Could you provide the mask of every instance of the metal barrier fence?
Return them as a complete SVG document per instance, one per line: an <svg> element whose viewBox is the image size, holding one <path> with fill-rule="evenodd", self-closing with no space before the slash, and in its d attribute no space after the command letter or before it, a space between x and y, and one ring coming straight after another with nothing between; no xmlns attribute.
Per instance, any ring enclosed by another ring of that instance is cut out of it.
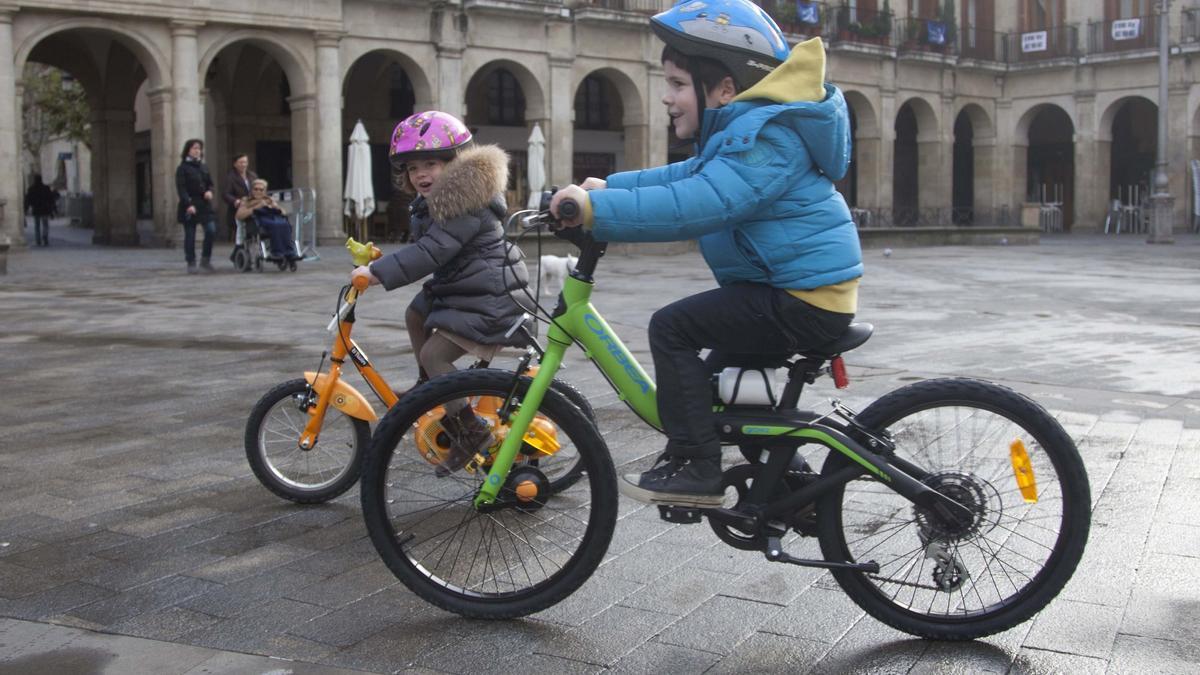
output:
<svg viewBox="0 0 1200 675"><path fill-rule="evenodd" d="M929 227L1005 227L1015 225L1010 210L1006 205L993 209L978 209L971 207L893 208L851 208L851 216L859 229L875 229Z"/></svg>
<svg viewBox="0 0 1200 675"><path fill-rule="evenodd" d="M317 235L315 218L316 212L316 191L310 188L293 188L289 189L269 191L269 195L282 206L293 228L296 250L303 259L310 260L321 259L316 249Z"/></svg>

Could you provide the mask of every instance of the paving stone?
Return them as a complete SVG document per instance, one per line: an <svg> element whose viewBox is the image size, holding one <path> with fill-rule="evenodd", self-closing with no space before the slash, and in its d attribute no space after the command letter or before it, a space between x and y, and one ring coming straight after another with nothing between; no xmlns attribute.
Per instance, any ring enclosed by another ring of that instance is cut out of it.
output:
<svg viewBox="0 0 1200 675"><path fill-rule="evenodd" d="M552 642L541 642L534 647L534 652L604 666L611 665L677 619L670 615L617 606L613 606L577 628L570 629Z"/></svg>
<svg viewBox="0 0 1200 675"><path fill-rule="evenodd" d="M813 587L806 590L784 610L776 614L761 626L760 631L832 644L841 639L854 625L865 617L865 613L839 589L831 590L818 587Z"/></svg>
<svg viewBox="0 0 1200 675"><path fill-rule="evenodd" d="M687 563L687 560L694 556L695 552L687 548L669 544L661 544L656 541L649 541L604 563L597 571L597 575L606 578L613 578L640 583L646 583L668 574Z"/></svg>
<svg viewBox="0 0 1200 675"><path fill-rule="evenodd" d="M176 551L151 560L142 560L131 563L120 561L107 561L93 572L79 578L85 582L117 591L123 591L167 577L188 572L199 567L221 560L221 556L188 551Z"/></svg>
<svg viewBox="0 0 1200 675"><path fill-rule="evenodd" d="M699 608L674 624L657 638L663 642L721 654L729 654L736 645L753 633L781 610L780 606L716 595Z"/></svg>
<svg viewBox="0 0 1200 675"><path fill-rule="evenodd" d="M219 585L204 593L196 595L181 602L180 606L210 615L223 618L233 617L266 602L283 597L287 591L318 583L322 577L297 572L282 568L277 568L264 573L249 577L224 585Z"/></svg>
<svg viewBox="0 0 1200 675"><path fill-rule="evenodd" d="M1009 673L1016 675L1037 675L1055 673L1068 673L1084 675L1107 673L1109 664L1106 660L1073 654L1029 648L1021 650Z"/></svg>
<svg viewBox="0 0 1200 675"><path fill-rule="evenodd" d="M0 599L0 616L24 619L40 619L58 614L112 595L112 591L78 582L70 582L45 591L11 600L7 599Z"/></svg>
<svg viewBox="0 0 1200 675"><path fill-rule="evenodd" d="M812 669L831 648L828 644L766 633L755 633L742 642L725 658L706 672L715 674L759 672L763 673L786 672L801 672Z"/></svg>
<svg viewBox="0 0 1200 675"><path fill-rule="evenodd" d="M108 630L115 633L165 641L175 641L185 634L201 630L218 622L218 617L173 606L136 615L108 626Z"/></svg>
<svg viewBox="0 0 1200 675"><path fill-rule="evenodd" d="M397 580L382 562L376 561L351 569L346 572L307 586L284 592L286 597L308 603L336 609L385 589L400 585Z"/></svg>
<svg viewBox="0 0 1200 675"><path fill-rule="evenodd" d="M188 507L117 525L112 528L116 531L141 537L146 537L181 528L214 519L222 513L218 510L204 507Z"/></svg>
<svg viewBox="0 0 1200 675"><path fill-rule="evenodd" d="M189 577L171 576L71 610L71 615L102 626L106 626L136 615L165 608L193 596L198 595L219 586L211 582Z"/></svg>
<svg viewBox="0 0 1200 675"><path fill-rule="evenodd" d="M1120 673L1166 673L1182 675L1200 672L1200 644L1194 641L1166 640L1119 634L1115 642L1110 662L1109 672Z"/></svg>
<svg viewBox="0 0 1200 675"><path fill-rule="evenodd" d="M619 602L623 606L682 616L688 614L719 593L723 593L738 579L736 575L690 568L686 564L660 578L647 584L642 589L630 594Z"/></svg>
<svg viewBox="0 0 1200 675"><path fill-rule="evenodd" d="M188 575L223 583L227 583L241 579L289 562L312 555L312 551L275 543L245 552L245 553L221 560L190 571Z"/></svg>
<svg viewBox="0 0 1200 675"><path fill-rule="evenodd" d="M1024 644L1030 648L1064 652L1103 659L1108 658L1122 620L1122 610L1115 608L1060 598L1044 609L1034 618L1034 624ZM1077 621L1079 616L1088 616L1088 622Z"/></svg>
<svg viewBox="0 0 1200 675"><path fill-rule="evenodd" d="M611 672L644 675L658 675L662 673L700 673L705 672L722 658L720 655L655 641L651 641L643 644L617 662Z"/></svg>
<svg viewBox="0 0 1200 675"><path fill-rule="evenodd" d="M266 646L268 642L298 625L327 612L324 608L285 599L276 599L256 607L252 610L236 617L222 620L215 624L184 634L180 639L186 643L220 649L258 653L267 653Z"/></svg>
<svg viewBox="0 0 1200 675"><path fill-rule="evenodd" d="M394 672L412 664L415 660L440 648L460 641L461 620L433 610L430 614L418 617L402 626L389 626L347 649L338 650L319 659L319 663L338 666L383 672Z"/></svg>
<svg viewBox="0 0 1200 675"><path fill-rule="evenodd" d="M350 603L342 608L323 615L291 629L289 634L336 647L345 647L355 644L392 625L404 623L410 616L428 611L429 605L410 594L392 593L386 590Z"/></svg>

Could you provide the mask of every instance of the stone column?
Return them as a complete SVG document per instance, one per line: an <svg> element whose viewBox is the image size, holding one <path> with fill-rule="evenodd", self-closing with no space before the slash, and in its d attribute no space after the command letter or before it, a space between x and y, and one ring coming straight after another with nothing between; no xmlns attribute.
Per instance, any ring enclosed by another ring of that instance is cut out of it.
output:
<svg viewBox="0 0 1200 675"><path fill-rule="evenodd" d="M571 59L551 57L550 62L550 81L548 94L549 102L550 127L547 131L548 176L551 184L562 186L573 182L574 95Z"/></svg>
<svg viewBox="0 0 1200 675"><path fill-rule="evenodd" d="M1109 148L1098 142L1098 126L1100 121L1096 109L1094 93L1086 92L1075 96L1077 125L1074 140L1074 171L1073 218L1071 222L1064 222L1064 227L1079 232L1093 232L1102 230L1108 202L1110 175L1104 168L1110 166Z"/></svg>
<svg viewBox="0 0 1200 675"><path fill-rule="evenodd" d="M20 137L17 83L13 60L13 16L15 9L3 5L0 9L0 201L6 202L3 217L0 221L0 244L8 237L14 247L25 246L22 186L24 182L21 172L21 141Z"/></svg>
<svg viewBox="0 0 1200 675"><path fill-rule="evenodd" d="M341 34L319 32L316 36L316 109L317 129L310 130L308 138L312 146L312 154L315 164L315 187L317 191L317 210L316 223L319 242L339 243L344 240L342 224L342 194L343 190L341 145L342 113L340 60L339 45Z"/></svg>
<svg viewBox="0 0 1200 675"><path fill-rule="evenodd" d="M136 216L135 156L133 147L134 125L134 113L132 109L122 110L100 110L92 112L92 168L94 225L93 243L122 246L135 246L139 244Z"/></svg>
<svg viewBox="0 0 1200 675"><path fill-rule="evenodd" d="M1192 187L1190 169L1187 162L1193 157L1189 153L1189 126L1191 108L1189 104L1189 96L1190 82L1185 79L1182 83L1173 77L1174 82L1169 86L1169 126L1170 138L1174 140L1168 145L1168 175L1170 182L1170 194L1174 196L1173 231L1190 232L1191 222ZM1188 74L1182 73L1181 77L1186 78Z"/></svg>
<svg viewBox="0 0 1200 675"><path fill-rule="evenodd" d="M652 166L649 162L649 128L646 123L629 124L624 127L624 154L625 160L623 168L618 166L617 170L633 170L644 169Z"/></svg>
<svg viewBox="0 0 1200 675"><path fill-rule="evenodd" d="M462 79L462 62L463 48L455 46L439 45L437 49L437 88L435 92L436 109L450 114L460 119L464 119L465 113L465 91Z"/></svg>
<svg viewBox="0 0 1200 675"><path fill-rule="evenodd" d="M668 128L670 121L665 106L660 102L659 94L663 86L665 75L661 66L654 65L649 68L647 73L648 83L647 89L648 109L647 113L648 129L647 167L655 167L664 165L667 161L669 151L668 144L669 135Z"/></svg>
<svg viewBox="0 0 1200 675"><path fill-rule="evenodd" d="M873 177L875 183L876 207L890 213L894 207L893 189L894 152L896 107L894 91L885 91L880 95L879 118L879 136L878 155L875 165L878 169ZM860 175L860 194L862 190L862 179Z"/></svg>
<svg viewBox="0 0 1200 675"><path fill-rule="evenodd" d="M182 144L186 139L203 137L204 129L200 98L199 73L198 74L199 60L197 42L197 29L204 23L188 21L170 21L173 49L172 62L172 74L174 94L174 133L173 144L182 149Z"/></svg>
<svg viewBox="0 0 1200 675"><path fill-rule="evenodd" d="M973 166L974 176L973 187L973 206L976 216L976 223L987 224L995 224L1000 210L997 201L998 194L995 190L996 160L996 138L993 136L974 139L973 146L974 161Z"/></svg>
<svg viewBox="0 0 1200 675"><path fill-rule="evenodd" d="M171 129L173 97L169 86L147 91L150 106L151 128L151 163L153 216L155 232L153 244L170 248L182 233L177 224L177 198L174 175L179 160Z"/></svg>
<svg viewBox="0 0 1200 675"><path fill-rule="evenodd" d="M1015 121L1012 115L1012 100L997 100L995 112L996 145L994 150L993 203L997 209L1007 206L1011 223L1019 224L1021 205L1024 199L1024 179L1027 150L1026 139L1016 139L1015 134ZM1022 144L1018 163L1018 141Z"/></svg>

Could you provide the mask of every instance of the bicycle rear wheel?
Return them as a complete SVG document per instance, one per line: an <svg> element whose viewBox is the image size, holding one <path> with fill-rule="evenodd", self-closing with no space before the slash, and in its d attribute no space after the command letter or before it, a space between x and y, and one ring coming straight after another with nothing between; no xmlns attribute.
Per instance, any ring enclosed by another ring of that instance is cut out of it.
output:
<svg viewBox="0 0 1200 675"><path fill-rule="evenodd" d="M1025 621L1051 601L1069 580L1082 555L1090 525L1090 487L1077 448L1061 426L1037 403L1000 385L969 379L943 379L916 383L883 396L855 418L867 428L890 433L898 455L929 472L923 482L972 510L971 523L951 523L913 504L867 474L827 494L818 504L819 540L825 559L880 563L879 574L834 569L833 575L848 595L868 613L892 627L913 634L936 639L971 639L1002 631ZM821 471L825 476L847 465L847 458L832 452Z"/></svg>
<svg viewBox="0 0 1200 675"><path fill-rule="evenodd" d="M602 437L579 409L553 388L547 391L539 410L541 447L573 452L581 467L571 484L552 490L549 477L533 462L534 450L519 456L499 494L500 507L477 509L473 501L487 475L485 466L472 473L464 469L443 478L436 477L429 455L431 442L447 432L437 421L448 402L468 398L478 412L486 397L507 397L513 382L512 372L478 369L455 372L435 379L407 395L388 412L375 433L363 475L362 508L371 539L386 564L405 585L426 600L449 611L474 618L510 618L540 611L562 600L584 583L602 560L615 527L617 502L614 470ZM522 376L517 393L517 404L532 380ZM493 444L507 429L493 420Z"/></svg>

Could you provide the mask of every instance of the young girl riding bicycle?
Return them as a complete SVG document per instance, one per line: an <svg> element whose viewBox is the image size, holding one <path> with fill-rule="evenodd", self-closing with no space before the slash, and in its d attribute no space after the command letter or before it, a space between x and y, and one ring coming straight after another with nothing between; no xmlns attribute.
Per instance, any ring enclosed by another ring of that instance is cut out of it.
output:
<svg viewBox="0 0 1200 675"><path fill-rule="evenodd" d="M525 310L512 297L527 287L527 272L520 249L504 242L502 220L508 211L503 195L508 179L508 156L495 145L472 145L472 134L460 120L444 112L430 111L412 115L396 126L389 149L394 187L416 196L410 206L412 243L354 272L353 277L366 277L371 285L381 284L389 291L432 275L409 305L404 319L420 371L418 383L455 370L454 362L467 353L490 362L501 346L520 346L522 335L505 336ZM491 438L488 425L465 400L447 402L443 425L451 439L450 453L435 469L440 477L461 469Z"/></svg>
<svg viewBox="0 0 1200 675"><path fill-rule="evenodd" d="M789 48L779 27L757 6L745 0L681 2L650 20L654 32L667 44L661 55L668 88L663 100L678 138L696 140L696 157L664 167L620 173L558 190L549 208L557 216L563 199L572 199L581 206L578 218L560 218L564 226L587 226L597 240L642 242L695 239L721 287L668 304L652 316L648 333L656 372L659 414L669 442L655 467L641 475L631 474L617 480L623 494L642 501L711 507L721 505L721 452L712 406L711 375L725 366L762 364L831 342L843 334L857 309L857 288L863 269L857 232L845 202L832 183L846 173L850 155L849 116L841 92L824 81L825 52L819 38ZM706 361L698 356L704 348L712 350Z"/></svg>

